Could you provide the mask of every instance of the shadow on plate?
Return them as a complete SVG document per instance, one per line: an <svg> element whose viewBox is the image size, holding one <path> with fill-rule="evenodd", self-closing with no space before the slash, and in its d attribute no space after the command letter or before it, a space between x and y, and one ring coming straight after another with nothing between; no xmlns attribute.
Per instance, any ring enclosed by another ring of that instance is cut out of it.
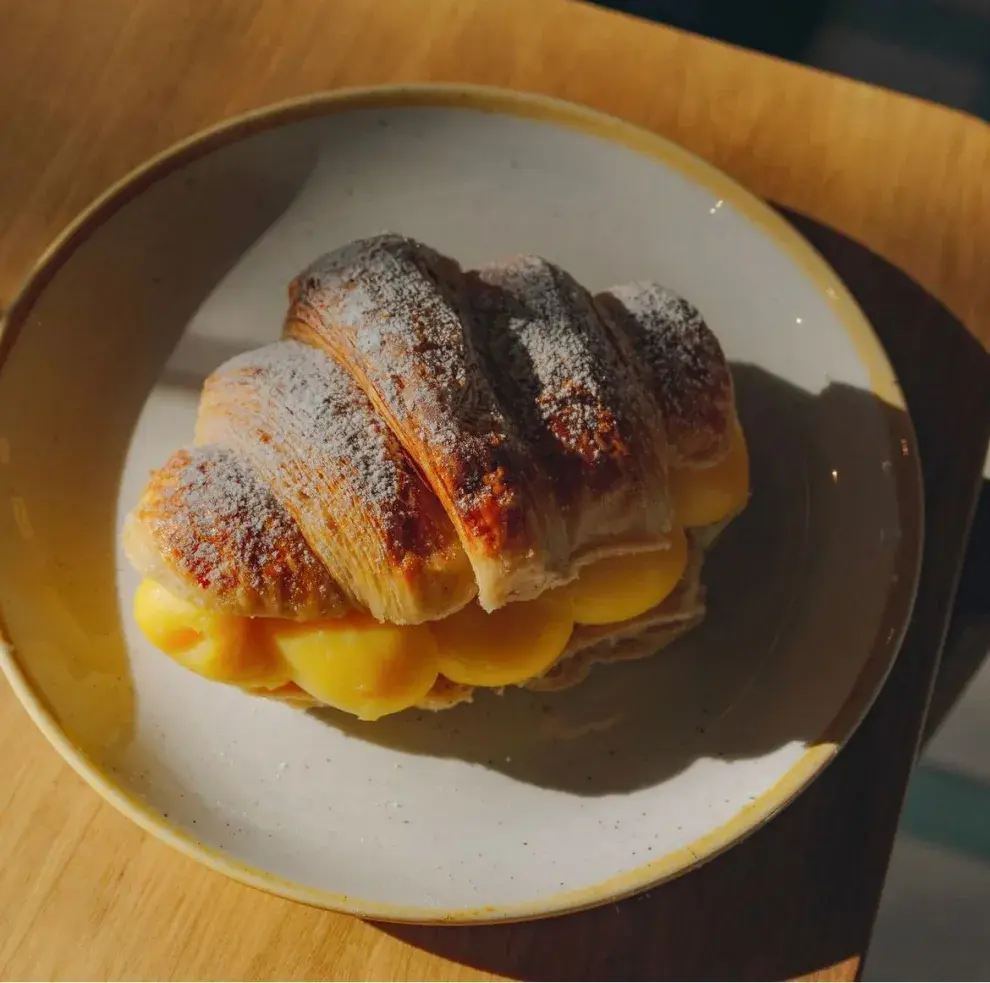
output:
<svg viewBox="0 0 990 983"><path fill-rule="evenodd" d="M810 907L782 913L776 905L803 897L793 887L809 878L824 885L824 871L813 865L804 870L798 852L789 854L794 865L785 872L770 868L782 842L798 843L807 832L808 812L792 810L753 832L749 850L733 850L707 863L702 871L614 905L523 924L483 926L375 924L382 933L466 967L515 979L655 979L660 966L665 978L789 978L840 964L858 954L839 929L844 920L828 917L830 892L805 898ZM907 415L859 389L834 384L816 397L800 391L757 367L736 365L740 409L752 449L754 495L750 506L717 546L708 568L710 614L705 626L653 661L660 665L694 661L702 675L715 671L733 674L725 705L708 709L726 719L747 686L756 686L779 633L759 629L762 618L786 633L821 556L836 545L836 521L851 523L837 545L846 552L876 519L867 495L858 511L854 503L875 480L864 467L864 454L875 453L877 436L898 442L910 433ZM491 765L524 780L601 793L657 781L688 766L698 753L740 758L762 753L790 740L813 742L822 736L799 705L788 707L771 728L748 733L737 726L732 745L686 738L676 730L683 721L676 693L657 690L649 694L637 720L626 718L612 729L576 738L570 756L554 771L549 760L497 762ZM426 754L461 754L487 763L480 733L465 745L437 724L425 728L416 718L397 718L376 727L358 725L334 715L333 723L363 737ZM622 759L608 758L592 789L571 781L575 758L597 759L600 748L615 745L624 729L633 740ZM800 947L785 938L776 944L773 926L814 917L818 930L800 934ZM723 660L706 650L720 622L732 622L733 652ZM616 690L607 678L633 667L600 668L586 684L589 691L601 688L603 702ZM730 884L742 889L745 896L774 901L769 907L741 910ZM834 817L813 818L820 832L840 841ZM807 660L844 658L838 648L797 654ZM583 698L579 689L554 698L563 706ZM828 846L813 854L814 864L828 863ZM742 886L764 876L767 890ZM780 581L782 571L789 586L767 590L767 583ZM854 566L846 555L851 585L856 590ZM832 482L832 471L847 471L842 481ZM840 500L827 493L847 484ZM893 463L893 471L910 466L906 460ZM863 670L862 652L852 660ZM706 729L718 733L716 719ZM825 484L816 477L824 467Z"/></svg>
<svg viewBox="0 0 990 983"><path fill-rule="evenodd" d="M543 694L516 688L476 694L474 702L438 713L411 711L368 724L326 707L311 711L317 718L357 739L414 754L462 759L541 787L595 797L652 786L684 770L699 758L734 759L758 757L794 742L810 745L823 738L834 713L864 668L863 623L857 619L857 604L874 617L883 608L889 563L899 530L893 528L885 545L884 522L891 522L891 485L885 481L877 449L891 446L887 425L903 433L907 418L866 391L834 384L815 397L752 365L734 366L741 416L751 447L753 497L747 510L724 533L706 563L709 615L700 627L651 660L597 667L585 683L563 693ZM849 548L859 549L864 571L860 585L854 572L841 576L835 572L850 565ZM783 687L790 700L777 700L769 690ZM870 561L870 541L878 540L874 561ZM850 623L835 623L844 612ZM823 692L803 692L814 684Z"/></svg>

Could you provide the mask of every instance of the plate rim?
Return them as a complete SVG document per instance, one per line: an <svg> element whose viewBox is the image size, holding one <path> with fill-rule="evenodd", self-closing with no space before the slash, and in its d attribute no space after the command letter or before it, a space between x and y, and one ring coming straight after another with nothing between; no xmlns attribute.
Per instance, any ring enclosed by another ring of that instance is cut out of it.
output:
<svg viewBox="0 0 990 983"><path fill-rule="evenodd" d="M127 173L90 204L48 246L28 274L0 322L0 374L33 307L53 277L88 235L158 180L210 152L258 133L305 120L367 109L435 108L458 109L537 120L602 138L660 162L727 201L772 238L814 283L853 343L868 372L872 392L902 413L896 422L888 415L891 444L900 443L902 454L894 460L894 485L902 532L894 564L899 576L887 595L874 646L833 721L781 778L727 821L687 845L640 866L583 887L510 904L445 909L371 901L289 881L238 860L195 839L125 789L66 734L20 664L0 611L0 666L16 696L43 735L80 777L112 806L153 836L202 864L237 881L306 904L371 919L422 924L464 924L524 921L573 912L617 901L655 887L697 867L745 839L779 813L816 779L851 737L875 700L898 654L911 617L921 567L924 508L922 477L913 426L898 380L879 339L855 299L824 257L791 225L768 204L713 165L657 133L594 109L539 93L459 83L421 83L347 88L317 92L267 105L210 126L160 152Z"/></svg>

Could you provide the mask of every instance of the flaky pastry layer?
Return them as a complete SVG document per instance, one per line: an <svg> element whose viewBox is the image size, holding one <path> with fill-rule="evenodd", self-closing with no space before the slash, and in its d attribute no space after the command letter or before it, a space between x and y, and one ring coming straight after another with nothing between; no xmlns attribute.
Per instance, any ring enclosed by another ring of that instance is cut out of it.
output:
<svg viewBox="0 0 990 983"><path fill-rule="evenodd" d="M718 341L692 305L655 284L631 284L593 296L557 265L539 257L517 256L470 271L417 241L388 233L349 244L319 259L293 281L282 340L225 363L205 382L193 446L179 451L155 473L125 525L124 546L138 571L186 599L226 614L307 621L361 611L399 625L442 619L476 598L487 611L573 581L583 566L604 558L669 547L673 522L668 469L712 467L725 456L736 423L731 374ZM567 653L534 687L551 688L624 649L630 639L680 631L703 615L699 547L681 584L657 610L624 625L576 629ZM447 683L427 701L448 702L464 690Z"/></svg>

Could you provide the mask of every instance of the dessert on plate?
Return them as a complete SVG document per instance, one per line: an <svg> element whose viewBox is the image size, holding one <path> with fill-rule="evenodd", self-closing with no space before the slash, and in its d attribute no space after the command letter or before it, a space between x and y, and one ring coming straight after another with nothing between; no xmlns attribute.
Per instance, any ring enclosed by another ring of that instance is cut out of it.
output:
<svg viewBox="0 0 990 983"><path fill-rule="evenodd" d="M350 243L318 259L291 283L282 340L229 360L205 380L193 442L156 470L124 526L124 549L143 578L133 603L137 624L154 645L201 675L300 706L330 705L369 720L413 706L438 710L469 699L476 687L560 690L584 679L593 664L653 654L705 616L701 570L705 552L749 498L747 446L736 414L731 373L716 337L690 302L653 283L628 284L593 296L562 269L537 256L517 256L471 271L412 238L386 234Z"/></svg>

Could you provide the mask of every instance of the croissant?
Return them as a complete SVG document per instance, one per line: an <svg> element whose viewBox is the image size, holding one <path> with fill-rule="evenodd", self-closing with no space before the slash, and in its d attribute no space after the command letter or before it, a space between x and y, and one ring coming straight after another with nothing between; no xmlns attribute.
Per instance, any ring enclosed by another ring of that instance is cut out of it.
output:
<svg viewBox="0 0 990 983"><path fill-rule="evenodd" d="M518 256L471 271L415 240L386 234L353 242L320 258L291 282L282 340L225 362L203 385L193 445L177 451L152 477L122 530L125 550L143 579L135 600L136 622L155 645L200 674L300 706L326 703L370 719L414 705L438 709L469 699L477 686L558 689L581 681L595 663L650 654L701 620L705 609L700 577L704 552L749 498L748 462L728 365L716 338L690 303L654 284L630 284L595 296L545 258Z"/></svg>

